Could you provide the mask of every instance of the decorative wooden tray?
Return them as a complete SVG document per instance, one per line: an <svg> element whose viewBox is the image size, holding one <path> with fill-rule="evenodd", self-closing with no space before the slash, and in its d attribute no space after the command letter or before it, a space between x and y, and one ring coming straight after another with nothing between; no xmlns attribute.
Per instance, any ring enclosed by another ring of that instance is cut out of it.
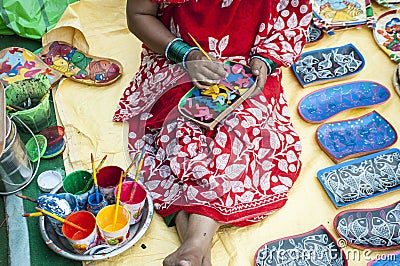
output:
<svg viewBox="0 0 400 266"><path fill-rule="evenodd" d="M371 153L379 151L388 147L395 143L397 140L397 135L395 130L390 123L383 118L380 114L375 111L371 112L358 118L323 124L318 127L316 133L317 141L322 150L324 150L333 161L337 163L343 160Z"/></svg>
<svg viewBox="0 0 400 266"><path fill-rule="evenodd" d="M108 85L116 81L122 75L122 66L118 61L111 59L98 57L86 54L75 47L67 43L55 41L43 47L41 54L41 58L46 65L60 72L65 76L74 80L88 85L103 86Z"/></svg>
<svg viewBox="0 0 400 266"><path fill-rule="evenodd" d="M182 97L179 103L178 108L182 115L191 120L208 129L213 129L215 125L245 100L253 92L256 85L256 77L252 75L251 67L235 62L229 61L224 61L224 67L228 74L228 76L217 85L210 86L208 89L204 90L194 87Z"/></svg>
<svg viewBox="0 0 400 266"><path fill-rule="evenodd" d="M400 171L400 152L398 148L393 148L341 163L318 171L317 176L320 182L328 195L337 208L345 206L373 197L400 189L400 180L397 175Z"/></svg>
<svg viewBox="0 0 400 266"><path fill-rule="evenodd" d="M13 82L33 78L36 74L41 74L46 76L51 84L58 82L61 77L62 77L61 73L50 68L36 55L30 51L26 49L17 47L9 47L11 48L6 48L0 51L0 80L4 85L4 87Z"/></svg>
<svg viewBox="0 0 400 266"><path fill-rule="evenodd" d="M347 265L347 259L345 254L341 248L336 242L328 230L322 225L313 230L305 233L271 241L261 246L256 253L254 259L254 265L259 266L265 266L298 265L321 266L330 266L334 265L338 266Z"/></svg>
<svg viewBox="0 0 400 266"><path fill-rule="evenodd" d="M349 44L338 47L315 50L302 53L298 61L292 65L292 70L300 83L304 87L311 85L321 84L342 79L347 78L359 72L364 68L365 60L357 48L353 44Z"/></svg>
<svg viewBox="0 0 400 266"><path fill-rule="evenodd" d="M386 102L390 97L390 91L385 87L377 82L367 81L354 81L356 82L351 82L320 89L307 95L301 99L298 105L298 111L301 117L306 121L312 123L319 123L324 121L345 110L377 105Z"/></svg>
<svg viewBox="0 0 400 266"><path fill-rule="evenodd" d="M393 9L384 13L379 16L376 22L376 26L373 31L374 38L379 47L389 56L391 60L393 60L398 63L400 63L400 44L398 38L400 38L400 33L398 29L400 25L400 16L398 13L397 9Z"/></svg>
<svg viewBox="0 0 400 266"><path fill-rule="evenodd" d="M399 266L400 264L400 250L395 252L387 254L386 254L379 259L378 259L368 262L367 266Z"/></svg>
<svg viewBox="0 0 400 266"><path fill-rule="evenodd" d="M326 31L355 27L360 26L366 24L371 24L370 20L373 20L373 14L371 6L370 0L354 0L344 1L322 0L311 0L312 4L313 14L314 17Z"/></svg>
<svg viewBox="0 0 400 266"><path fill-rule="evenodd" d="M379 208L346 210L337 214L334 220L334 227L338 235L347 241L347 244L360 249L383 250L400 248L400 201L393 204Z"/></svg>

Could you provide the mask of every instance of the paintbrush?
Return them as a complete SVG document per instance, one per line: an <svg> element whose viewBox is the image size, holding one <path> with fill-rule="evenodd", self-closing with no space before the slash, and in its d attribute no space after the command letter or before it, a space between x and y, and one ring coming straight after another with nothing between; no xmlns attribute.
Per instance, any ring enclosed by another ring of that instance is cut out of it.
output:
<svg viewBox="0 0 400 266"><path fill-rule="evenodd" d="M89 190L91 183L92 182L87 182L87 183L84 189L76 193L77 194L79 195L80 194L84 193ZM104 163L107 157L107 155L105 155L99 164L96 168L96 173L97 173Z"/></svg>
<svg viewBox="0 0 400 266"><path fill-rule="evenodd" d="M120 179L119 179L117 195L115 207L115 211L113 219L113 228L115 227L118 215L118 209L120 201L120 197L122 185L122 183L124 172L121 171Z"/></svg>
<svg viewBox="0 0 400 266"><path fill-rule="evenodd" d="M137 168L136 171L134 182L137 183L139 178L141 169L144 161L145 147L143 147L140 157L139 163ZM134 186L130 194L129 201L127 202L130 202L134 197L134 195L136 191L137 184L133 184Z"/></svg>
<svg viewBox="0 0 400 266"><path fill-rule="evenodd" d="M107 157L107 155L105 155L102 159L99 164L96 168L96 172L98 172L100 168L101 168L105 161Z"/></svg>
<svg viewBox="0 0 400 266"><path fill-rule="evenodd" d="M200 50L203 54L208 60L212 61L211 57L210 57L200 45L193 36L189 33L188 34L192 40Z"/></svg>
<svg viewBox="0 0 400 266"><path fill-rule="evenodd" d="M21 215L24 217L37 217L45 215L41 212L35 212L33 213L25 213Z"/></svg>
<svg viewBox="0 0 400 266"><path fill-rule="evenodd" d="M88 230L80 226L73 223L72 222L62 218L52 213L38 207L35 207L36 209L44 214L53 218L63 223L65 223L79 230L87 232Z"/></svg>
<svg viewBox="0 0 400 266"><path fill-rule="evenodd" d="M33 198L31 198L27 196L20 194L14 194L17 196L23 199L28 200L32 202L37 203L37 200Z"/></svg>
<svg viewBox="0 0 400 266"><path fill-rule="evenodd" d="M126 170L125 170L123 174L123 178L125 178L130 171L137 160L138 159L138 155L136 155L132 160L130 164Z"/></svg>
<svg viewBox="0 0 400 266"><path fill-rule="evenodd" d="M92 175L94 182L95 187L96 201L98 203L100 203L100 199L99 194L97 182L97 174L96 169L94 163L94 158L92 152L91 155L91 159L92 171Z"/></svg>

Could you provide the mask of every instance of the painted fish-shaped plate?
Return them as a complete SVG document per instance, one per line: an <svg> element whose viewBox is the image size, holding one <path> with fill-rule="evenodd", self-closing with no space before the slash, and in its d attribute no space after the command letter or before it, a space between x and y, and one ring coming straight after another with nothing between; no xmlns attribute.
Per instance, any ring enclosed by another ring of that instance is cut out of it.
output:
<svg viewBox="0 0 400 266"><path fill-rule="evenodd" d="M307 45L310 46L316 43L322 39L324 35L324 32L320 28L315 25L313 21L311 21L311 23L308 29L308 33L306 41L307 41Z"/></svg>
<svg viewBox="0 0 400 266"><path fill-rule="evenodd" d="M368 262L367 266L400 266L400 250L398 251L380 256L380 258L372 261Z"/></svg>
<svg viewBox="0 0 400 266"><path fill-rule="evenodd" d="M58 82L62 75L62 74L54 70L46 65L37 55L26 49L17 47L9 47L11 48L6 48L0 51L0 82L2 82L5 87L10 84L19 81L33 78L39 74L46 76L51 84Z"/></svg>
<svg viewBox="0 0 400 266"><path fill-rule="evenodd" d="M256 83L256 76L253 75L250 67L233 61L224 61L224 67L228 74L226 78L221 80L220 84L211 86L208 89L204 90L194 87L182 97L178 105L179 112L185 117L208 129L213 129L216 125L221 120L245 100L254 90Z"/></svg>
<svg viewBox="0 0 400 266"><path fill-rule="evenodd" d="M297 62L292 65L292 70L298 80L303 87L335 81L342 79L348 78L364 69L365 63L364 58L356 47L352 44L348 44L343 46L309 51L302 54Z"/></svg>
<svg viewBox="0 0 400 266"><path fill-rule="evenodd" d="M367 81L357 81L355 82L351 82L320 89L307 95L301 99L298 105L298 111L301 117L306 121L312 123L320 123L336 115L337 114L346 110L377 105L386 102L390 97L390 91L385 87L377 82Z"/></svg>
<svg viewBox="0 0 400 266"><path fill-rule="evenodd" d="M336 265L337 266L344 266L348 265L347 259L345 254L341 248L336 242L328 230L322 225L308 232L271 241L261 246L257 251L254 258L254 266L269 266L292 265L326 266Z"/></svg>
<svg viewBox="0 0 400 266"><path fill-rule="evenodd" d="M400 187L400 180L397 173L400 171L400 150L396 148L392 148L341 163L322 169L317 172L318 179L331 200L337 208L343 207L361 201L390 192L397 191Z"/></svg>
<svg viewBox="0 0 400 266"><path fill-rule="evenodd" d="M359 209L347 210L339 213L335 216L334 225L335 230L340 237L346 240L348 245L361 249L381 250L396 249L400 248L400 201L390 205L378 208L364 209Z"/></svg>
<svg viewBox="0 0 400 266"><path fill-rule="evenodd" d="M337 163L343 160L359 156L368 154L382 150L394 144L397 140L397 135L395 130L391 124L375 111L371 112L358 118L333 122L334 123L326 123L319 126L316 132L317 141L322 150L324 150L333 161Z"/></svg>
<svg viewBox="0 0 400 266"><path fill-rule="evenodd" d="M390 10L384 13L379 16L376 22L376 26L373 31L374 38L379 47L390 57L390 59L400 64L400 32L397 30L400 26L400 16L397 12L397 8L393 10Z"/></svg>

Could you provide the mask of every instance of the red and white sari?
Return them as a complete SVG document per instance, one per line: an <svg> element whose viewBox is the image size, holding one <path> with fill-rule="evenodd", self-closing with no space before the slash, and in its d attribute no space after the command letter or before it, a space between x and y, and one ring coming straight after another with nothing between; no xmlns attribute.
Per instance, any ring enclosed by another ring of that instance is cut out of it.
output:
<svg viewBox="0 0 400 266"><path fill-rule="evenodd" d="M221 223L243 226L259 221L285 204L290 189L299 175L301 164L299 160L301 149L299 138L290 120L286 99L281 86L281 72L279 68L268 78L262 94L247 100L230 114L210 132L182 117L177 110L178 100L192 87L189 77L182 67L167 60L164 56L155 53L143 46L141 67L125 91L114 116L114 121L129 121L130 126L128 150L131 155L138 154L146 144L147 153L142 170L145 184L151 193L157 212L164 217L181 210L208 216ZM269 58L281 66L288 67L299 57L306 42L307 29L311 19L311 7L308 0L172 0L160 1L159 18L173 34L195 47L188 34L193 35L204 49L216 58L247 63L250 56L257 54Z"/></svg>

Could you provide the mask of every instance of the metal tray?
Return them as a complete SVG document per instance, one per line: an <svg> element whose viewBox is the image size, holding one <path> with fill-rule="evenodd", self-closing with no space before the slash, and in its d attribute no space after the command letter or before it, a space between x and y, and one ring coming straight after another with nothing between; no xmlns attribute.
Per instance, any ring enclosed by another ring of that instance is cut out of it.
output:
<svg viewBox="0 0 400 266"><path fill-rule="evenodd" d="M93 261L107 259L117 255L123 252L133 246L144 234L147 230L151 222L153 215L153 202L149 192L148 193L141 220L136 224L130 226L130 234L125 244L117 247L113 247L106 245L99 245L92 248L87 251L82 255L75 252L67 240L67 239L56 234L47 217L43 216L39 217L39 225L41 236L48 247L56 253L69 259L80 261ZM62 183L61 183L49 193L59 193L63 192Z"/></svg>

